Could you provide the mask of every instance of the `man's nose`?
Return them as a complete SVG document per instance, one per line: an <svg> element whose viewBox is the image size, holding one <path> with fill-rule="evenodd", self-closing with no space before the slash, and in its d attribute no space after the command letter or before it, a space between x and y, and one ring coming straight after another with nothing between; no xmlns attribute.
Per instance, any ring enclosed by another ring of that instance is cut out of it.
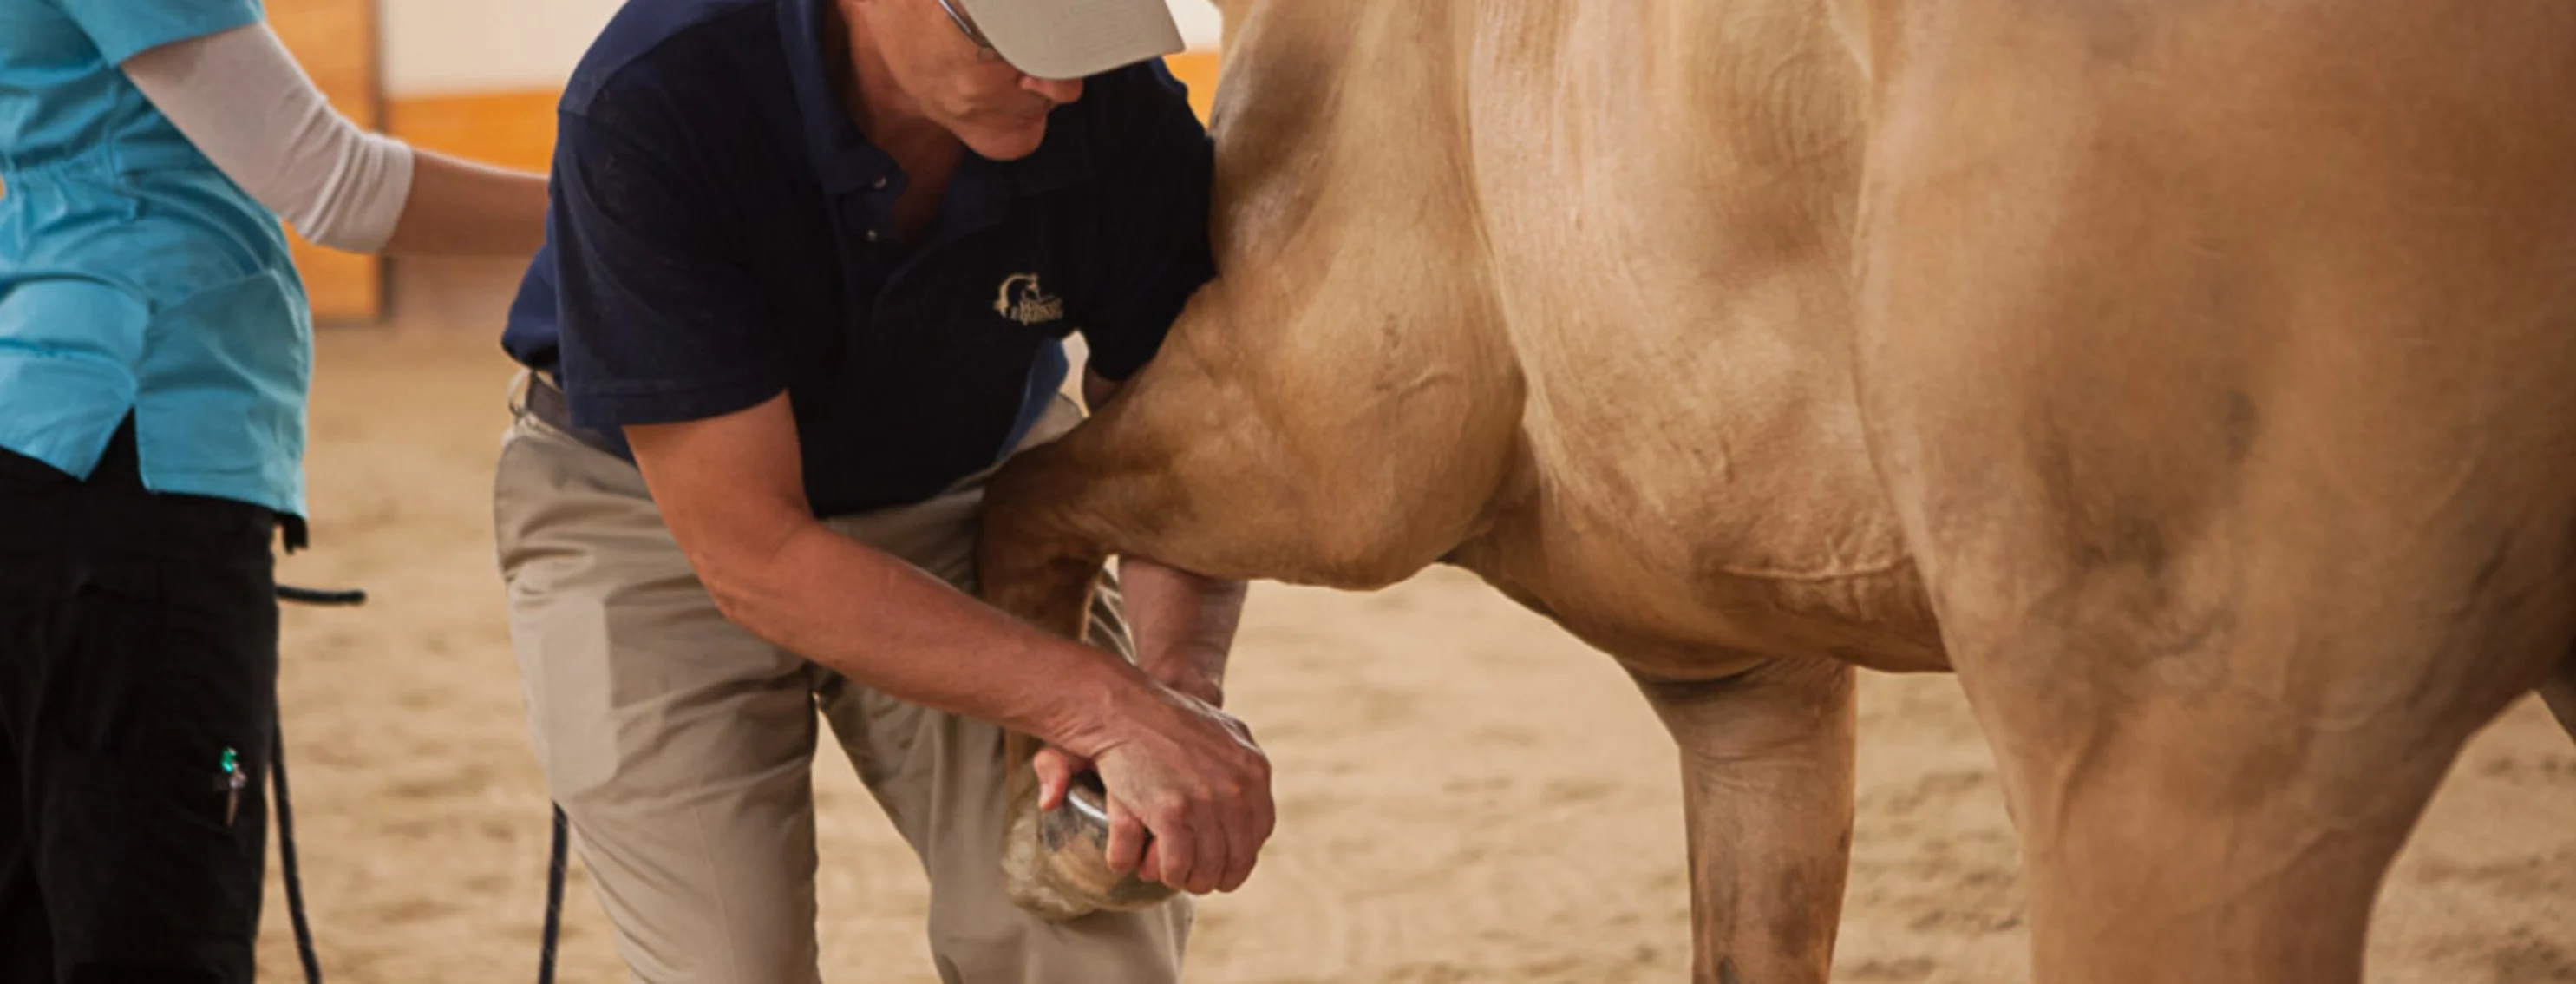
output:
<svg viewBox="0 0 2576 984"><path fill-rule="evenodd" d="M1084 83L1082 79L1058 80L1042 79L1023 74L1020 84L1023 89L1040 95L1057 104L1073 103L1081 97Z"/></svg>

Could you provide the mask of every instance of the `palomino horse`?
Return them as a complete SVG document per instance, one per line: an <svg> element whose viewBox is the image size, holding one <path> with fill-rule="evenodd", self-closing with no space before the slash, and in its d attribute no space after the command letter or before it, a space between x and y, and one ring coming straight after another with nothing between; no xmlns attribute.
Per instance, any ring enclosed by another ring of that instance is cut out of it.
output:
<svg viewBox="0 0 2576 984"><path fill-rule="evenodd" d="M1775 0L1234 0L1216 118L1218 280L1199 293L1154 364L1067 440L1017 459L994 484L981 568L989 598L1070 634L1103 556L1134 553L1209 574L1371 589L1440 561L1464 566L1613 655L1634 674L1682 748L1699 980L1770 984L1826 980L1850 845L1854 668L1957 671L1995 750L2023 844L2037 979L2054 984L2357 982L2369 909L2386 867L2468 735L2549 678L2562 715L2576 705L2576 120L2576 5L2550 0L2474 4ZM1079 882L1033 888L1095 903Z"/></svg>

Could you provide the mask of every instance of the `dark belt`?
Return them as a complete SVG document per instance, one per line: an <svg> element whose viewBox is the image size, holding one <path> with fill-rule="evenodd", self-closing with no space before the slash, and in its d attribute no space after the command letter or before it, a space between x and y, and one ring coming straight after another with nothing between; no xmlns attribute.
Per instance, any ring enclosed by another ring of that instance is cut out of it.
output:
<svg viewBox="0 0 2576 984"><path fill-rule="evenodd" d="M567 395L544 372L532 372L524 399L525 411L541 422L592 449L632 462L631 450L622 442L601 431L574 425Z"/></svg>

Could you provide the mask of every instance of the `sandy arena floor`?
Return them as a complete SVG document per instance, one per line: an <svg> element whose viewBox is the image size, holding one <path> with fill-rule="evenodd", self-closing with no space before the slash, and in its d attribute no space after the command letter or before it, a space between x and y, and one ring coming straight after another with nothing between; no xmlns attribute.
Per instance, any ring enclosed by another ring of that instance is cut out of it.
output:
<svg viewBox="0 0 2576 984"><path fill-rule="evenodd" d="M1275 758L1282 827L1246 890L1205 902L1189 976L1204 982L1672 982L1687 979L1689 952L1675 757L1659 726L1610 662L1456 572L1439 570L1375 596L1264 586L1254 592L1230 687ZM489 984L530 979L535 971L548 807L527 742L490 548L488 483L510 370L484 331L326 331L320 350L311 468L317 549L282 566L297 584L365 586L376 601L358 611L290 611L282 687L308 889L327 975L339 984ZM1984 744L1950 678L1868 676L1862 692L1861 813L1837 982L2009 982L2027 980L2016 851ZM2385 891L2371 955L2374 981L2469 984L2576 981L2576 747L2528 700L2471 745ZM819 761L824 975L837 982L932 982L920 925L926 891L919 869L832 749ZM622 981L605 921L575 866L561 980ZM263 982L298 980L283 899L273 880L262 948Z"/></svg>

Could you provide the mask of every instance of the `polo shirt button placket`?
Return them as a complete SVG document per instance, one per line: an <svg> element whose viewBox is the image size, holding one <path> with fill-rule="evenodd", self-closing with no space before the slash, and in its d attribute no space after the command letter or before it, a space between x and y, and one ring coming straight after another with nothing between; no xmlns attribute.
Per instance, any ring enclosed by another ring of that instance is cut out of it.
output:
<svg viewBox="0 0 2576 984"><path fill-rule="evenodd" d="M883 193L890 187L890 176L881 174L872 179L868 186L869 190L874 193ZM862 237L868 244L878 244L881 240L881 232L876 228L872 226L863 230Z"/></svg>

